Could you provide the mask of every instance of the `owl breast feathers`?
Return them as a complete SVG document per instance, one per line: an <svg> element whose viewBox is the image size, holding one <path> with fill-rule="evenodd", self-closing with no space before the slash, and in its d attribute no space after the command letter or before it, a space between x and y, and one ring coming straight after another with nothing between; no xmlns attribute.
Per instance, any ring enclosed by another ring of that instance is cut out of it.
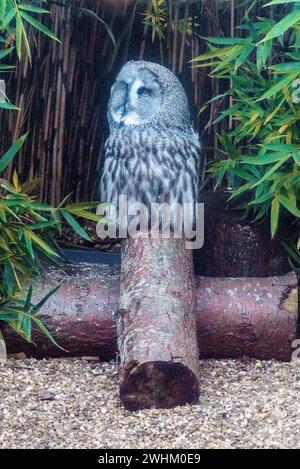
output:
<svg viewBox="0 0 300 469"><path fill-rule="evenodd" d="M105 161L100 186L101 201L114 204L117 208L120 195L127 196L128 206L137 202L149 206L154 203L181 204L193 204L197 203L200 143L197 135L191 127L187 98L180 82L169 70L157 64L145 61L127 62L120 72L112 88L108 112L110 134L105 146ZM118 209L114 214L118 218Z"/></svg>

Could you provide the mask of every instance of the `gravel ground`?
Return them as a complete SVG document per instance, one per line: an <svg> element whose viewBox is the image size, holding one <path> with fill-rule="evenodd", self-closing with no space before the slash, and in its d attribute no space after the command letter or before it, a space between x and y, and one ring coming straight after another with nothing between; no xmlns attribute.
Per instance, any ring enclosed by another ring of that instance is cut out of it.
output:
<svg viewBox="0 0 300 469"><path fill-rule="evenodd" d="M250 360L207 360L201 362L202 376L202 390L200 403L193 406L178 407L171 410L148 410L131 413L123 409L118 398L118 370L114 363L90 362L86 360L70 360L58 359L38 361L31 359L16 360L10 359L5 363L0 364L0 448L172 448L300 448L300 407L299 403L300 381L300 360L291 363L265 362Z"/></svg>

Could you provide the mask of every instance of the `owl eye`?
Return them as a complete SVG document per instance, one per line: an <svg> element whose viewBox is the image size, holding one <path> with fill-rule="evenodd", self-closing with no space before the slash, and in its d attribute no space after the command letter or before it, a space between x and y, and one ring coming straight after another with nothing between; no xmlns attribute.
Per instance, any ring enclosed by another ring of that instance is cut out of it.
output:
<svg viewBox="0 0 300 469"><path fill-rule="evenodd" d="M150 95L150 90L148 88L144 87L140 87L137 92L138 92L139 97L140 96L144 96L145 97Z"/></svg>

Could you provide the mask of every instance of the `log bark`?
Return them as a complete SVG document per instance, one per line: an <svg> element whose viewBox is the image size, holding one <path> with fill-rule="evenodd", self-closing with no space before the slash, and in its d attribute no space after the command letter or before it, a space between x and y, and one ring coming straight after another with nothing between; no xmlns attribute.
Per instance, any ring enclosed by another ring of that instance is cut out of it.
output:
<svg viewBox="0 0 300 469"><path fill-rule="evenodd" d="M246 356L261 359L273 359L290 361L292 352L292 342L296 337L298 310L298 301L297 278L293 272L283 276L259 278L217 278L195 277L197 330L200 358L235 358ZM34 330L34 341L37 347L28 344L6 326L2 329L9 353L25 352L29 356L40 358L68 356L99 356L102 361L115 358L117 350L117 337L114 315L118 306L120 282L120 270L118 265L92 264L81 263L65 266L64 270L51 268L34 286L34 301L38 302L48 291L62 281L61 287L42 308L40 316L61 346L68 350L68 353L56 348L40 331Z"/></svg>
<svg viewBox="0 0 300 469"><path fill-rule="evenodd" d="M196 332L194 277L192 252L185 249L185 239L170 239L139 237L135 239L127 239L122 242L122 254L119 307L116 316L117 332L122 372L120 390L120 397L125 407L131 410L155 406L165 408L197 402L199 397L199 353Z"/></svg>
<svg viewBox="0 0 300 469"><path fill-rule="evenodd" d="M219 358L238 358L242 356L247 356L262 359L268 359L273 358L279 360L290 361L292 352L292 342L297 336L298 308L298 289L296 276L292 273L284 276L259 278L198 278L197 298L196 302L198 309L198 334L200 354L204 358L214 357Z"/></svg>
<svg viewBox="0 0 300 469"><path fill-rule="evenodd" d="M282 275L290 271L287 254L279 239L270 239L270 233L269 220L259 223L254 223L250 220L245 218L243 210L233 210L233 203L228 203L229 193L221 191L214 192L210 191L201 191L200 200L204 205L205 216L204 233L204 247L199 250L195 250L194 255L195 270L196 274L211 277L258 277ZM286 223L284 238L289 238L289 223Z"/></svg>

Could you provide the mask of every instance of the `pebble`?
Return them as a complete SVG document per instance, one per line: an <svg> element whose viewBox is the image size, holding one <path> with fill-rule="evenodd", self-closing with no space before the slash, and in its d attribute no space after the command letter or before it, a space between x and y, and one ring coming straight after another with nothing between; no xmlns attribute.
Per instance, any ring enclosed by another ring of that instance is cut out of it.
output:
<svg viewBox="0 0 300 469"><path fill-rule="evenodd" d="M250 360L201 360L201 395L199 403L171 409L149 409L131 413L124 409L119 399L119 370L115 363L97 363L87 360L72 360L58 359L40 360L19 358L10 358L0 366L0 448L52 449L57 448L97 448L188 449L211 448L295 448L300 449L300 417L299 392L300 360L291 363L265 362Z"/></svg>

